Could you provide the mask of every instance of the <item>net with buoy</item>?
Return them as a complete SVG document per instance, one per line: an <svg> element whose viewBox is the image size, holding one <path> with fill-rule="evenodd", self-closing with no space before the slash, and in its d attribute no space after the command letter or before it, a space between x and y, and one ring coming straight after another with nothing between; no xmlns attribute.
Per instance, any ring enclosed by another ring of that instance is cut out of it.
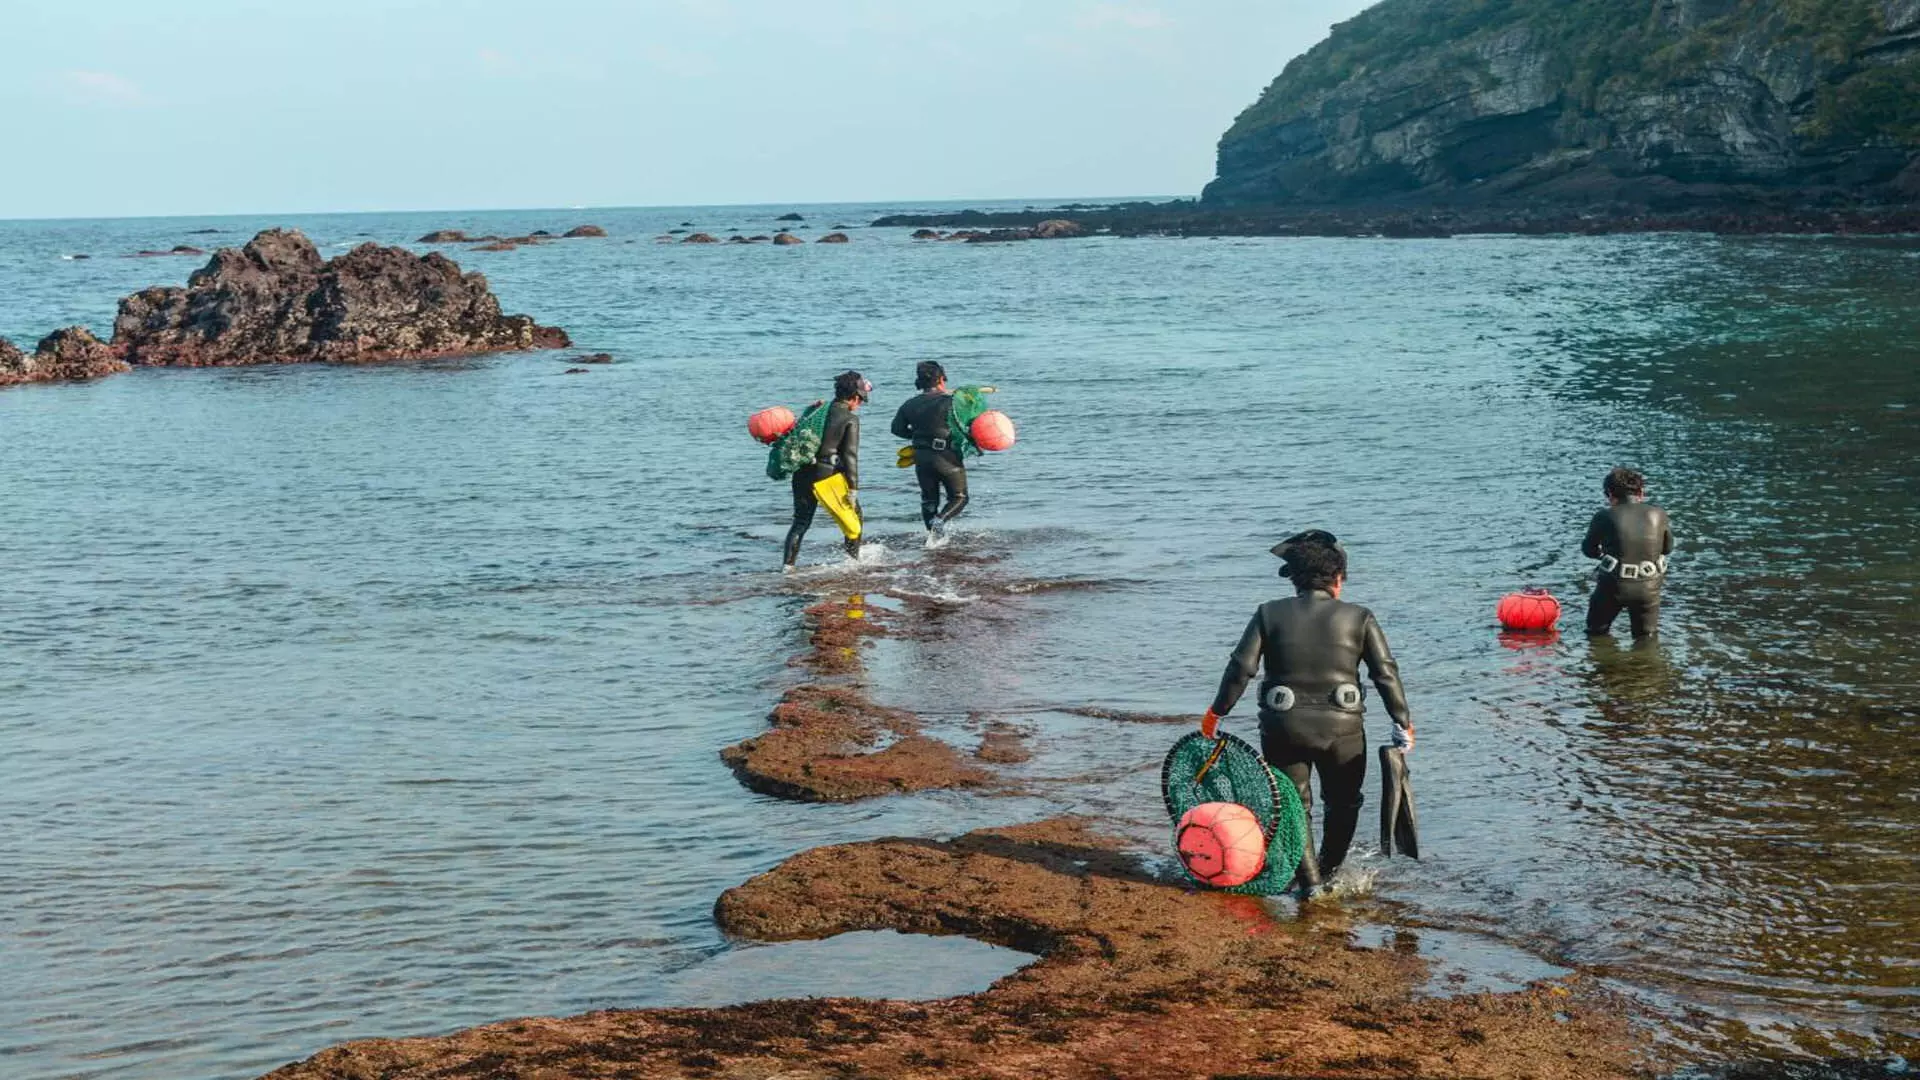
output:
<svg viewBox="0 0 1920 1080"><path fill-rule="evenodd" d="M1175 848L1181 847L1180 831L1190 812L1208 803L1228 803L1247 808L1259 823L1267 841L1265 863L1257 875L1243 883L1222 887L1224 891L1252 895L1272 895L1284 891L1293 881L1307 844L1306 814L1292 782L1274 772L1254 748L1239 737L1223 733L1215 740L1193 731L1176 742L1167 755L1162 772L1162 791L1167 811L1175 826Z"/></svg>

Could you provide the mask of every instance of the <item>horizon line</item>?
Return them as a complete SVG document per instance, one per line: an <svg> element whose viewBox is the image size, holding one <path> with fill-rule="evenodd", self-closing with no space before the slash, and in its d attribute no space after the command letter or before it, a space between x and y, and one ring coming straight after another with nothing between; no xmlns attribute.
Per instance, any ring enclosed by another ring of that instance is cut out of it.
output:
<svg viewBox="0 0 1920 1080"><path fill-rule="evenodd" d="M1163 201L1190 198L1198 199L1198 195L1081 195L1040 198L1032 196L990 196L901 198L803 202L761 201L574 206L507 206L454 208L440 207L344 210L286 210L157 214L55 215L0 218L0 224L111 221L220 219L229 218L340 216L386 214L450 214L568 212L652 210L829 207L868 206L891 203L1001 203L1023 201L1036 208L1041 203Z"/></svg>

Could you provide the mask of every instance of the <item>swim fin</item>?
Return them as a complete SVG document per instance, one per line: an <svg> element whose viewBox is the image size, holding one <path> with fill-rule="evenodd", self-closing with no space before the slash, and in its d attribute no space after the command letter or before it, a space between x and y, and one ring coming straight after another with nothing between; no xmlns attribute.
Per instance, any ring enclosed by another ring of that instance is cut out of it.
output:
<svg viewBox="0 0 1920 1080"><path fill-rule="evenodd" d="M1412 788L1403 750L1390 745L1383 745L1378 749L1382 786L1380 829L1380 847L1383 855L1392 855L1397 847L1400 853L1417 860L1420 855Z"/></svg>
<svg viewBox="0 0 1920 1080"><path fill-rule="evenodd" d="M844 474L836 473L814 483L813 490L821 506L827 510L848 540L858 540L862 533L862 524L859 513L852 500L849 485Z"/></svg>
<svg viewBox="0 0 1920 1080"><path fill-rule="evenodd" d="M896 466L902 468L910 467L916 464L915 446L909 445L899 449L896 461Z"/></svg>

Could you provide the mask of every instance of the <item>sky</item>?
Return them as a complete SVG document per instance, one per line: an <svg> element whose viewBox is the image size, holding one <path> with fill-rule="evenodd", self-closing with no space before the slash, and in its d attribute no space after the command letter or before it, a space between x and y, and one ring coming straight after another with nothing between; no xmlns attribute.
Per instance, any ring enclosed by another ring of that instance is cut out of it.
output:
<svg viewBox="0 0 1920 1080"><path fill-rule="evenodd" d="M0 67L0 137L12 155L0 172L0 218L966 199L1194 195L1212 176L1216 139L1284 65L1369 0L190 0L2 0L7 59Z"/></svg>

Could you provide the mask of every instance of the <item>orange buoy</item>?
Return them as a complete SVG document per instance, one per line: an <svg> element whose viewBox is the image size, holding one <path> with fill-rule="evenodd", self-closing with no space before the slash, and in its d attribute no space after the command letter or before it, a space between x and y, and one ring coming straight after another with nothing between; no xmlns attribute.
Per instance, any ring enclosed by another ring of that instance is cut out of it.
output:
<svg viewBox="0 0 1920 1080"><path fill-rule="evenodd" d="M748 421L748 429L753 438L764 444L770 444L791 430L796 425L796 418L791 410L783 406L776 406L756 412Z"/></svg>
<svg viewBox="0 0 1920 1080"><path fill-rule="evenodd" d="M1003 451L1012 447L1016 441L1015 425L1005 414L996 410L988 410L976 417L970 426L970 433L974 442L984 451Z"/></svg>
<svg viewBox="0 0 1920 1080"><path fill-rule="evenodd" d="M1211 802L1197 805L1183 815L1176 827L1176 844L1183 866L1196 881L1218 888L1228 888L1243 884L1258 876L1264 867L1268 841L1256 816L1246 807L1232 802Z"/></svg>
<svg viewBox="0 0 1920 1080"><path fill-rule="evenodd" d="M1561 613L1560 602L1543 588L1528 588L1522 591L1505 595L1497 604L1496 617L1505 629L1513 631L1541 631L1553 629Z"/></svg>

